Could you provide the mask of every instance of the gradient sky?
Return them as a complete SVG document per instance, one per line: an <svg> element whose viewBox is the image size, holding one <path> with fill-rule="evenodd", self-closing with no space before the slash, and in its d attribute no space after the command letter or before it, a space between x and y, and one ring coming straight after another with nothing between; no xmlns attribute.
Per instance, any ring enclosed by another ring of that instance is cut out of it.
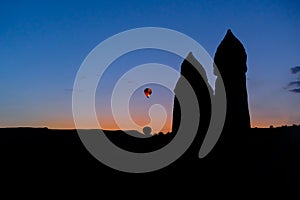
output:
<svg viewBox="0 0 300 200"><path fill-rule="evenodd" d="M193 38L203 46L212 57L229 27L245 46L248 56L248 67L247 80L252 127L267 127L271 124L275 126L296 124L300 124L300 98L299 81L300 71L290 69L300 65L300 1L249 1L188 1L184 0L156 1L63 1L1 1L0 16L0 127L15 126L46 126L52 128L73 128L72 109L72 88L77 71L84 59L93 48L108 37L123 31L134 28L152 26L170 28L181 32ZM126 58L118 60L112 65L110 70L103 79L104 85L97 90L96 106L101 112L100 122L107 128L114 128L113 124L109 119L109 114L104 115L110 90L117 79L125 72L136 65L151 62L163 63L179 69L181 60L172 55L156 51L134 52ZM142 87L132 97L132 104L138 106L131 106L132 115L136 122L142 126L147 124L148 116L144 110L152 103L160 103L166 106L167 113L172 111L172 102L169 91L163 88L153 90L153 98L147 103L143 98ZM160 95L155 95L155 91L160 91ZM170 115L166 122L170 124Z"/></svg>

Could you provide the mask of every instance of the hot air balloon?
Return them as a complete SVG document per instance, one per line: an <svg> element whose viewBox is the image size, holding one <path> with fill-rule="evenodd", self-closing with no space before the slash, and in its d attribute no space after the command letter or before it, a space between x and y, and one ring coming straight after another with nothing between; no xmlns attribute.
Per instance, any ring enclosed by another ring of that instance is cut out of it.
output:
<svg viewBox="0 0 300 200"><path fill-rule="evenodd" d="M144 91L144 93L148 99L150 97L152 93L152 89L150 88L146 88Z"/></svg>

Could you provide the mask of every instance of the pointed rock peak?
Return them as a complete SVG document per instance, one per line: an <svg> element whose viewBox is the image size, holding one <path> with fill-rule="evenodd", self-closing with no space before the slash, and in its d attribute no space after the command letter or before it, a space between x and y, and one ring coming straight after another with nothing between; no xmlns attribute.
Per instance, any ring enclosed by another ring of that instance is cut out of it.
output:
<svg viewBox="0 0 300 200"><path fill-rule="evenodd" d="M188 61L189 63L193 63L197 62L197 61L192 52L189 52L186 58L184 58L183 63L184 63Z"/></svg>
<svg viewBox="0 0 300 200"><path fill-rule="evenodd" d="M228 29L224 38L224 39L227 38L228 40L228 38L232 40L238 40L234 34L232 33L231 29Z"/></svg>
<svg viewBox="0 0 300 200"><path fill-rule="evenodd" d="M188 61L190 63L193 65L197 65L200 64L193 54L192 52L189 52L187 56L184 60L183 63Z"/></svg>
<svg viewBox="0 0 300 200"><path fill-rule="evenodd" d="M195 58L192 52L189 52L187 57L185 58L187 59L191 58Z"/></svg>
<svg viewBox="0 0 300 200"><path fill-rule="evenodd" d="M228 29L226 35L228 34L232 34L233 36L233 34L231 30L232 29Z"/></svg>
<svg viewBox="0 0 300 200"><path fill-rule="evenodd" d="M235 36L230 29L228 29L226 34L217 49L214 60L216 65L217 65L219 70L224 74L232 74L238 72L246 73L247 69L246 65L247 55L245 49L243 45ZM230 70L229 68L230 65Z"/></svg>
<svg viewBox="0 0 300 200"><path fill-rule="evenodd" d="M192 64L194 64L199 65L200 63L199 62L193 54L192 52L189 52L187 56L184 60L184 61L188 61Z"/></svg>
<svg viewBox="0 0 300 200"><path fill-rule="evenodd" d="M204 80L207 82L206 72L202 65L201 64L193 54L192 52L189 52L187 56L183 61L181 65L181 74L185 76L186 75L188 74L190 77L190 73L193 72L192 74L196 74L198 70L198 72L202 75ZM194 68L196 69L193 69ZM197 71L194 71L195 70Z"/></svg>
<svg viewBox="0 0 300 200"><path fill-rule="evenodd" d="M231 39L238 40L234 34L232 33L231 29L228 29L224 38L225 39L230 39L233 40Z"/></svg>
<svg viewBox="0 0 300 200"><path fill-rule="evenodd" d="M232 32L231 29L228 29L224 38L222 42L225 43L223 42L228 42L237 44L241 46L243 46L242 44Z"/></svg>

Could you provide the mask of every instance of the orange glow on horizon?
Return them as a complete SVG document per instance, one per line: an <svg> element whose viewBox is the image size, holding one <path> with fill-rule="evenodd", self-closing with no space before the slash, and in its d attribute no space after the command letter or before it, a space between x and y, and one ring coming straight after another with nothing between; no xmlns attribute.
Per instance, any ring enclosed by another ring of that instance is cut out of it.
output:
<svg viewBox="0 0 300 200"><path fill-rule="evenodd" d="M29 126L34 127L47 127L50 129L76 129L73 119L62 119L58 120L49 121L45 124L46 123L39 124L41 125L32 124ZM115 122L115 121L108 118L103 118L103 120L99 120L99 126L95 127L86 126L82 127L76 127L79 129L98 129L100 128L104 130L120 130L120 129L116 123ZM169 118L167 118L164 126L160 132L167 133L167 132L171 132L172 128L172 120ZM140 117L137 124L142 127L147 126L147 124L149 123L149 119L143 120ZM126 129L129 130L135 130L133 129ZM17 126L15 127L19 127L21 126Z"/></svg>
<svg viewBox="0 0 300 200"><path fill-rule="evenodd" d="M251 120L251 128L256 128L254 127L261 128L269 128L271 126L275 127L279 127L287 125L289 126L295 124L292 122L287 118L277 118L273 117L275 118L264 118L258 119L258 118Z"/></svg>
<svg viewBox="0 0 300 200"><path fill-rule="evenodd" d="M252 120L251 123L251 128L256 128L254 127L261 128L269 128L271 125L275 127L278 127L286 125L292 125L295 123L291 123L286 119L278 119L274 120L268 119L264 119L262 120ZM75 129L75 125L73 121L65 120L67 121L61 122L63 121L49 123L42 125L12 125L12 127L30 126L33 127L47 127L51 129ZM105 121L105 123L100 123L102 124L101 129L106 130L120 130L120 129L114 121ZM167 120L165 125L161 131L161 132L165 133L173 131L172 130L172 120ZM97 129L100 127L79 127L77 128L86 129ZM139 120L139 125L142 126L141 120Z"/></svg>
<svg viewBox="0 0 300 200"><path fill-rule="evenodd" d="M25 124L20 123L8 124L2 127L47 127L50 129L76 129L73 118L52 118L51 120L45 121L37 121L33 123L23 123ZM290 126L294 124L299 124L299 122L293 121L288 117L284 117L280 116L276 117L262 118L265 116L257 116L251 118L251 127L253 128L257 127L258 128L268 128L272 125L274 127L280 127L286 125ZM98 121L101 126L93 127L85 126L87 127L77 127L80 129L99 129L100 127L104 130L121 130L118 126L114 121L109 118L104 118ZM166 133L172 131L172 118L167 116L166 122L161 132ZM149 122L148 118L143 119L139 118L136 122L141 127L147 126ZM133 129L127 129L130 130L135 130Z"/></svg>

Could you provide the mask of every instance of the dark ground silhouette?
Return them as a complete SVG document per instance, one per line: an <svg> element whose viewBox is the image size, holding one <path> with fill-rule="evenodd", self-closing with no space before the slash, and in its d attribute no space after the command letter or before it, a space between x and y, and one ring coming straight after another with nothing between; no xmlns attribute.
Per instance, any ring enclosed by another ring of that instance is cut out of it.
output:
<svg viewBox="0 0 300 200"><path fill-rule="evenodd" d="M245 140L241 141L244 146L243 150L237 149L235 155L229 155L220 153L216 154L215 149L203 159L199 159L193 148L188 149L183 156L167 167L151 173L141 174L132 174L116 171L102 164L89 154L81 142L75 130L54 130L42 128L26 128L0 129L1 135L0 145L1 159L1 180L6 186L10 185L15 188L16 184L22 188L32 184L37 185L64 184L71 185L92 184L95 180L100 186L110 184L124 188L128 186L129 182L147 184L153 181L160 188L175 188L201 194L215 190L224 190L231 194L235 194L242 191L251 194L257 194L261 192L272 196L280 192L288 192L287 195L296 193L299 189L300 171L300 126L265 129L257 128L249 129L248 132L243 132ZM165 143L172 138L171 134L151 138L151 143L157 147ZM140 145L136 142L128 143L128 137L125 143L131 148L146 151L145 146ZM112 140L117 140L124 144L124 138L115 136ZM217 149L222 149L222 143L217 143ZM176 193L175 189L169 193ZM162 141L160 137L165 137ZM193 144L197 143L196 139Z"/></svg>
<svg viewBox="0 0 300 200"><path fill-rule="evenodd" d="M198 159L198 153L210 121L211 108L210 97L212 90L206 86L207 78L199 75L192 65L203 71L201 64L194 57L191 52L183 62L181 68L181 73L190 83L196 92L199 103L201 115L198 133L190 148L180 158L170 165L158 171L142 174L131 174L117 171L106 166L95 159L85 148L75 130L53 130L45 128L0 128L1 137L0 141L1 179L5 184L15 186L16 183L21 183L21 187L27 186L29 180L38 185L52 183L66 185L85 185L92 186L95 181L97 189L102 191L108 188L116 188L116 193L125 187L130 190L152 191L156 192L161 190L170 194L183 193L189 196L196 195L200 197L204 194L228 196L235 196L242 191L245 196L266 194L270 197L282 192L287 195L296 194L300 186L300 126L283 127L266 129L256 128L250 129L250 120L248 106L245 74L247 70L246 61L247 56L244 48L240 41L228 30L225 37L219 46L215 55L215 60L223 79L227 96L227 117L222 134L214 149L203 159ZM176 135L176 131L180 122L180 105L175 97L173 115L173 132L165 135L161 134L148 138L135 138L121 131L105 131L106 136L116 145L126 150L140 153L152 151L161 148L170 142ZM216 84L216 93L214 98L218 98L218 86L220 79L218 78Z"/></svg>
<svg viewBox="0 0 300 200"><path fill-rule="evenodd" d="M138 153L142 153L151 152L159 149L163 147L169 143L174 137L177 134L171 134L171 133L164 135L163 133L157 134L151 137L145 138L133 137L121 131L104 131L105 134L110 141L119 147L125 150ZM137 134L141 134L136 131L135 131Z"/></svg>

